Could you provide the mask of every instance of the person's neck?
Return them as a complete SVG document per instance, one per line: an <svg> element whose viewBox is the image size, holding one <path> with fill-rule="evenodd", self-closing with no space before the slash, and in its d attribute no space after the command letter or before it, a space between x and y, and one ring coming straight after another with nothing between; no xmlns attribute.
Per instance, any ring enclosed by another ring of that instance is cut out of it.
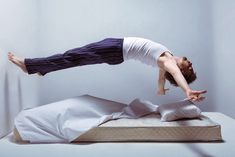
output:
<svg viewBox="0 0 235 157"><path fill-rule="evenodd" d="M174 60L175 60L177 65L179 66L180 65L180 61L181 57L175 56L173 56Z"/></svg>

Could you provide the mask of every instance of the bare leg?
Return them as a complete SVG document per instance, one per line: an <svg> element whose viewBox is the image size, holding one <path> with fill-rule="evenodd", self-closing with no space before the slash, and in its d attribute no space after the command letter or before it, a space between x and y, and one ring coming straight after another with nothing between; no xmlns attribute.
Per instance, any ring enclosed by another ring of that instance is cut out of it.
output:
<svg viewBox="0 0 235 157"><path fill-rule="evenodd" d="M8 59L13 63L20 68L26 73L28 73L24 62L24 59L18 57L13 54L14 53L9 52L8 55Z"/></svg>

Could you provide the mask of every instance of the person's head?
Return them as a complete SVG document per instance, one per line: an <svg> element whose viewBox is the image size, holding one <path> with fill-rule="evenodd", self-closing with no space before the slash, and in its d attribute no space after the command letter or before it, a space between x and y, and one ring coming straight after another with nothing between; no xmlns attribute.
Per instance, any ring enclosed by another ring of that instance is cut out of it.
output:
<svg viewBox="0 0 235 157"><path fill-rule="evenodd" d="M193 69L192 64L186 57L179 57L181 58L177 59L177 65L181 71L181 72L188 84L189 84L196 80L197 77L196 74ZM171 74L168 72L166 72L165 75L165 77L172 85L177 86L178 86L178 85Z"/></svg>

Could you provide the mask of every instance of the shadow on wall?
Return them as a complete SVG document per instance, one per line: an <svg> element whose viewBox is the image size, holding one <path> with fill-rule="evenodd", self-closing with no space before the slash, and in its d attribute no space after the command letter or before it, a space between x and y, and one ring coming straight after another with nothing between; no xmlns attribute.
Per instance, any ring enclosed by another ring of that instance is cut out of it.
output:
<svg viewBox="0 0 235 157"><path fill-rule="evenodd" d="M3 101L1 108L1 109L4 113L0 115L2 115L1 119L2 119L5 125L3 125L4 127L0 128L4 130L1 130L1 137L3 132L4 133L7 132L5 131L10 129L10 123L9 125L10 117L10 103L9 88L9 84L8 75L7 71L5 71L4 76L4 87L3 94L4 96L2 101Z"/></svg>
<svg viewBox="0 0 235 157"><path fill-rule="evenodd" d="M1 72L0 77L0 104L0 138L4 136L9 133L12 129L15 116L23 109L22 89L20 76L14 70L16 69L11 69L11 66L5 61L4 63L1 58L0 60L1 64L0 65Z"/></svg>

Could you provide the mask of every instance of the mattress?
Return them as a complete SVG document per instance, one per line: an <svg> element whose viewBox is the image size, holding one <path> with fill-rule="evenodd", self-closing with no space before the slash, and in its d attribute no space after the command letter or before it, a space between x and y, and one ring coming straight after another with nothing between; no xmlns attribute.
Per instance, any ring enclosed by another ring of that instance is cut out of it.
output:
<svg viewBox="0 0 235 157"><path fill-rule="evenodd" d="M202 115L198 118L194 119L184 119L176 121L168 122L164 122L160 121L160 115L156 114L149 114L149 115L142 117L138 119L122 119L112 120L102 124L88 131L77 138L74 142L106 142L111 141L113 142L124 141L175 141L173 142L180 141L222 141L221 130L221 126L217 123L213 122L211 119L206 116Z"/></svg>

